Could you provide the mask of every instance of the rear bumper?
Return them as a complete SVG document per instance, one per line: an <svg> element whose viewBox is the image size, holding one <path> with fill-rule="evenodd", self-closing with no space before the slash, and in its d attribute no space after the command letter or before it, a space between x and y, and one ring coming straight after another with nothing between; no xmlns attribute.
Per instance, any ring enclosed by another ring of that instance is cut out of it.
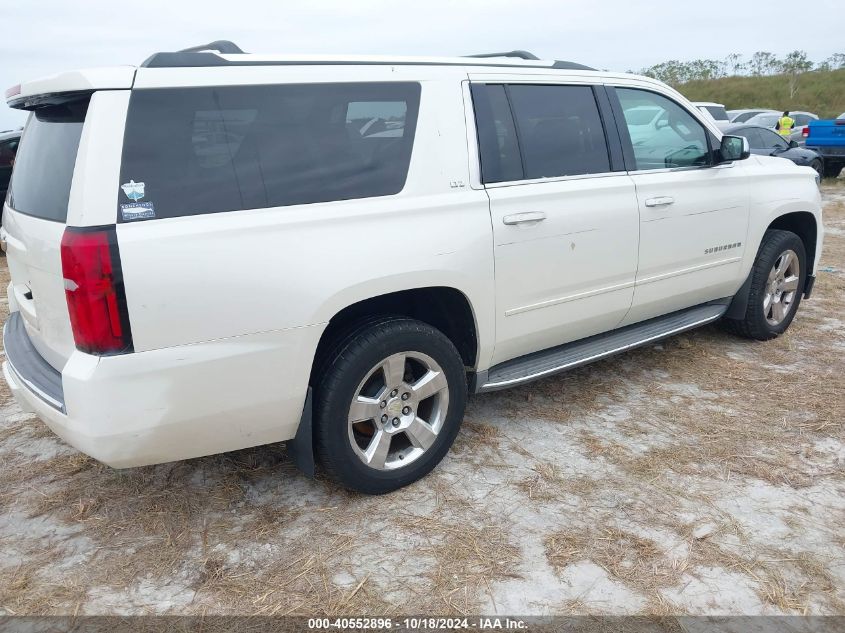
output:
<svg viewBox="0 0 845 633"><path fill-rule="evenodd" d="M123 468L191 458L292 439L296 434L306 394L312 354L323 328L310 327L244 336L179 347L101 358L75 351L60 374L63 399L58 407L43 398L29 368L37 365L39 357L25 359L19 351L8 355L2 371L11 391L23 409L35 413L59 436L77 449L112 467ZM14 312L3 332L10 333Z"/></svg>
<svg viewBox="0 0 845 633"><path fill-rule="evenodd" d="M824 158L824 159L829 160L845 162L845 146L817 146L810 144L806 144L805 147L816 152Z"/></svg>
<svg viewBox="0 0 845 633"><path fill-rule="evenodd" d="M64 396L60 372L53 368L37 351L30 340L19 312L13 312L3 327L3 341L8 367L4 372L14 376L16 382L21 388L25 387L45 403L60 412L65 413Z"/></svg>

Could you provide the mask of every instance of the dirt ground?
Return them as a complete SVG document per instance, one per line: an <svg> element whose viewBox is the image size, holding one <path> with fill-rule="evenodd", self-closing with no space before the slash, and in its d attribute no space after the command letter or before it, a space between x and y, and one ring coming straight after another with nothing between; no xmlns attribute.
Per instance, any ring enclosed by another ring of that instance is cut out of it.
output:
<svg viewBox="0 0 845 633"><path fill-rule="evenodd" d="M432 475L407 489L376 499L351 494L322 479L311 481L296 472L282 445L121 472L109 469L63 444L38 420L22 413L2 384L0 409L0 613L11 614L471 614L845 614L845 179L824 184L827 236L815 292L785 336L768 344L744 341L710 327L524 387L471 399L464 427L450 455ZM0 287L9 280L5 261L0 259Z"/></svg>

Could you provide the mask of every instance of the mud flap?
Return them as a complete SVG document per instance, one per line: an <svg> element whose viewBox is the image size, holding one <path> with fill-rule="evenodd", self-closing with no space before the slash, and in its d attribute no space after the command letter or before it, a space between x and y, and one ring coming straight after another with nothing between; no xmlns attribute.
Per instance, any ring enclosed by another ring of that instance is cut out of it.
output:
<svg viewBox="0 0 845 633"><path fill-rule="evenodd" d="M287 442L287 450L293 459L294 463L299 470L308 477L314 479L316 470L313 446L312 421L312 388L309 386L300 422L295 438Z"/></svg>
<svg viewBox="0 0 845 633"><path fill-rule="evenodd" d="M753 269L746 280L734 296L726 312L723 316L730 319L736 319L740 320L744 318L747 310L748 302L752 280Z"/></svg>

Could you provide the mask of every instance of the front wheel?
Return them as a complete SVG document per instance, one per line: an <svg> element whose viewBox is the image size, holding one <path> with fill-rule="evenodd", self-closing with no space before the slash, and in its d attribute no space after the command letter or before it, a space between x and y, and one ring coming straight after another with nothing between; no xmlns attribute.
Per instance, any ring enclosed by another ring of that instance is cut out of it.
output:
<svg viewBox="0 0 845 633"><path fill-rule="evenodd" d="M814 159L810 165L817 173L820 177L824 177L824 169L823 164L821 159Z"/></svg>
<svg viewBox="0 0 845 633"><path fill-rule="evenodd" d="M457 435L465 410L467 387L463 361L451 341L438 330L422 322L404 318L394 318L372 322L356 331L338 345L324 368L324 374L317 387L315 437L315 447L319 460L330 476L346 487L368 494L383 494L412 483L430 472L443 458Z"/></svg>
<svg viewBox="0 0 845 633"><path fill-rule="evenodd" d="M807 269L805 248L801 239L794 233L782 230L768 230L764 236L751 275L751 284L745 316L740 319L725 319L724 324L728 329L742 336L762 341L777 337L788 328L796 313L804 291Z"/></svg>

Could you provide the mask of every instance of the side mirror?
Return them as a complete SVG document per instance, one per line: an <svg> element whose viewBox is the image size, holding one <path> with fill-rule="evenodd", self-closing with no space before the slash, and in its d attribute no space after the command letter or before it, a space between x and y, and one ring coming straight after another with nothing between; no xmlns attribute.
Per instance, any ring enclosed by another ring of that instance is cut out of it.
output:
<svg viewBox="0 0 845 633"><path fill-rule="evenodd" d="M789 147L792 148L796 148L800 146L798 142L794 140L790 140L789 143Z"/></svg>
<svg viewBox="0 0 845 633"><path fill-rule="evenodd" d="M720 155L719 163L724 163L747 159L750 155L750 147L748 141L745 137L726 135L722 137L719 151Z"/></svg>

